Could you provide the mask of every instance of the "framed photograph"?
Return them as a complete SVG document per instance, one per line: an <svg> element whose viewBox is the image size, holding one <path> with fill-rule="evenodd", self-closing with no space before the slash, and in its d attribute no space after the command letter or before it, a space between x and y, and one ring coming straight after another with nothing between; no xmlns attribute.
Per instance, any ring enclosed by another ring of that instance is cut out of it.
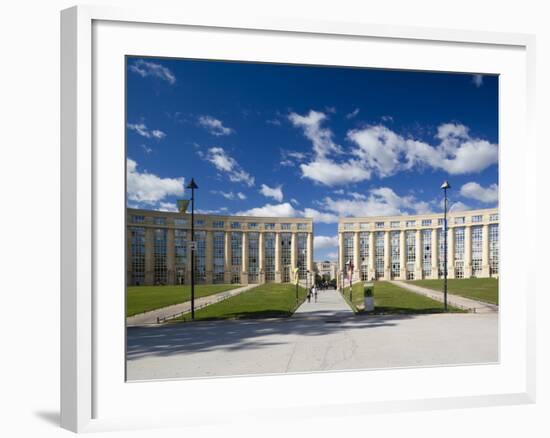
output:
<svg viewBox="0 0 550 438"><path fill-rule="evenodd" d="M536 272L523 254L535 251L536 227L535 154L532 129L534 84L534 36L300 20L205 17L186 12L142 11L78 6L61 12L62 92L62 389L61 424L70 431L86 431L190 425L242 421L251 414L268 422L297 417L305 408L320 416L527 403L534 402L534 301Z"/></svg>

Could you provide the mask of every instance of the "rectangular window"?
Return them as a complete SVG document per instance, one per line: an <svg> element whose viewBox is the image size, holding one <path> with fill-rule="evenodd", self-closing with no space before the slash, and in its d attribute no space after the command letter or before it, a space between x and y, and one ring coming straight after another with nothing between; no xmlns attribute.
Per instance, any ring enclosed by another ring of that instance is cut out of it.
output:
<svg viewBox="0 0 550 438"><path fill-rule="evenodd" d="M421 237L422 239L422 273L424 278L430 277L432 273L431 271L432 261L432 230L426 229L422 231Z"/></svg>
<svg viewBox="0 0 550 438"><path fill-rule="evenodd" d="M421 225L424 226L431 226L432 224L432 220L430 219L424 219L423 221L422 219Z"/></svg>
<svg viewBox="0 0 550 438"><path fill-rule="evenodd" d="M212 223L212 227L218 229L223 229L224 227L224 221L217 220L219 221L213 221Z"/></svg>
<svg viewBox="0 0 550 438"><path fill-rule="evenodd" d="M370 225L369 223L360 223L360 229L365 230L365 229L369 229Z"/></svg>
<svg viewBox="0 0 550 438"><path fill-rule="evenodd" d="M264 226L265 230L274 230L275 228L275 223L266 223Z"/></svg>
<svg viewBox="0 0 550 438"><path fill-rule="evenodd" d="M291 266L291 243L292 245L291 233L281 233L280 237L281 245L281 258L282 280L283 282L287 283L291 281L291 274L290 270Z"/></svg>
<svg viewBox="0 0 550 438"><path fill-rule="evenodd" d="M291 228L291 224L289 223L282 223L281 226L281 230L290 230Z"/></svg>
<svg viewBox="0 0 550 438"><path fill-rule="evenodd" d="M406 231L406 261L407 265L406 268L406 277L409 281L414 279L414 273L416 258L416 231Z"/></svg>
<svg viewBox="0 0 550 438"><path fill-rule="evenodd" d="M155 229L154 232L154 285L165 285L167 282L167 229Z"/></svg>
<svg viewBox="0 0 550 438"><path fill-rule="evenodd" d="M185 283L187 264L187 231L179 229L175 229L174 232L175 265L175 276L176 284L183 284Z"/></svg>
<svg viewBox="0 0 550 438"><path fill-rule="evenodd" d="M258 223L254 222L249 222L248 225L248 229L257 229L258 227Z"/></svg>
<svg viewBox="0 0 550 438"><path fill-rule="evenodd" d="M475 215L471 217L471 222L473 223L477 223L482 222L482 215Z"/></svg>
<svg viewBox="0 0 550 438"><path fill-rule="evenodd" d="M145 221L145 216L141 215L136 215L132 216L132 222L135 223L144 223Z"/></svg>
<svg viewBox="0 0 550 438"><path fill-rule="evenodd" d="M231 279L231 283L240 283L240 273L242 269L242 232L231 232L231 268L232 274Z"/></svg>
<svg viewBox="0 0 550 438"><path fill-rule="evenodd" d="M354 233L350 232L346 232L344 235L344 249L343 253L344 259L341 263L342 269L344 272L344 278L349 280L348 273L348 269L346 265L351 261L353 264L354 260L353 254L354 240Z"/></svg>
<svg viewBox="0 0 550 438"><path fill-rule="evenodd" d="M249 232L248 235L248 283L259 283L259 233L255 232Z"/></svg>
<svg viewBox="0 0 550 438"><path fill-rule="evenodd" d="M198 219L193 222L195 222L195 226L196 226L200 227L205 225L205 221L202 219Z"/></svg>
<svg viewBox="0 0 550 438"><path fill-rule="evenodd" d="M438 224L439 226L443 226L445 221L445 219L443 218L438 218Z"/></svg>
<svg viewBox="0 0 550 438"><path fill-rule="evenodd" d="M454 219L454 224L459 225L461 225L465 223L465 217L457 217L455 218Z"/></svg>
<svg viewBox="0 0 550 438"><path fill-rule="evenodd" d="M369 238L370 232L361 232L359 240L360 248L360 264L361 262L360 271L360 277L362 281L369 281L368 274L368 270L369 248ZM326 268L326 269L330 269L330 265Z"/></svg>
<svg viewBox="0 0 550 438"><path fill-rule="evenodd" d="M477 277L481 275L482 263L482 240L483 228L480 226L475 226L471 228L471 237L472 267L472 276Z"/></svg>
<svg viewBox="0 0 550 438"><path fill-rule="evenodd" d="M406 227L412 227L416 226L416 221L414 220L410 220L412 221L406 221Z"/></svg>
<svg viewBox="0 0 550 438"><path fill-rule="evenodd" d="M376 232L375 237L375 275L377 279L384 277L384 253L385 249L384 240L384 232Z"/></svg>
<svg viewBox="0 0 550 438"><path fill-rule="evenodd" d="M273 282L275 279L275 233L264 233L265 258L265 278L266 282Z"/></svg>
<svg viewBox="0 0 550 438"><path fill-rule="evenodd" d="M398 221L391 221L390 223L390 227L393 228L399 228L400 226L400 222Z"/></svg>
<svg viewBox="0 0 550 438"><path fill-rule="evenodd" d="M131 252L132 278L128 280L131 284L139 286L144 284L145 276L145 228L139 227L130 227L131 239Z"/></svg>
<svg viewBox="0 0 550 438"><path fill-rule="evenodd" d="M164 217L154 217L154 224L157 225L165 225L166 223L166 218Z"/></svg>
<svg viewBox="0 0 550 438"><path fill-rule="evenodd" d="M499 270L499 231L498 224L490 224L489 227L489 257L490 275L492 276L498 274Z"/></svg>
<svg viewBox="0 0 550 438"><path fill-rule="evenodd" d="M454 241L455 249L454 247L455 267L455 278L464 278L464 259L465 237L465 230L463 226L458 228L454 228Z"/></svg>
<svg viewBox="0 0 550 438"><path fill-rule="evenodd" d="M307 233L297 233L296 237L297 241L297 252L298 274L300 280L305 280L307 276L307 256L308 258L307 249Z"/></svg>
<svg viewBox="0 0 550 438"><path fill-rule="evenodd" d="M306 223L298 223L297 225L297 229L300 230L307 230L308 228L308 224Z"/></svg>
<svg viewBox="0 0 550 438"><path fill-rule="evenodd" d="M232 230L233 229L240 229L241 227L240 222L231 222L230 226Z"/></svg>
<svg viewBox="0 0 550 438"><path fill-rule="evenodd" d="M489 219L491 222L496 221L500 220L499 219L499 217L498 213L494 213L496 214L491 214L489 218Z"/></svg>
<svg viewBox="0 0 550 438"><path fill-rule="evenodd" d="M375 222L375 228L384 228L384 222Z"/></svg>
<svg viewBox="0 0 550 438"><path fill-rule="evenodd" d="M213 239L213 283L224 283L225 255L225 232L214 232Z"/></svg>
<svg viewBox="0 0 550 438"><path fill-rule="evenodd" d="M181 227L182 226L186 226L188 222L187 219L177 218L175 218L174 221L174 225L177 226Z"/></svg>
<svg viewBox="0 0 550 438"><path fill-rule="evenodd" d="M344 223L344 230L352 230L354 229L354 225L356 224L353 223Z"/></svg>
<svg viewBox="0 0 550 438"><path fill-rule="evenodd" d="M392 231L390 235L391 264L391 272L392 278L396 278L400 276L400 231Z"/></svg>

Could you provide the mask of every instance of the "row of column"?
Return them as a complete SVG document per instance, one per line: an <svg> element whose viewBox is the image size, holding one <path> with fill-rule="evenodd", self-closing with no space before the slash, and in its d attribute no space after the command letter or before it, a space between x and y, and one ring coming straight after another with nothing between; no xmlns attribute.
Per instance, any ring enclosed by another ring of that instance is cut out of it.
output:
<svg viewBox="0 0 550 438"><path fill-rule="evenodd" d="M464 278L472 277L472 253L471 226L464 226L464 253L463 260ZM438 236L440 228L432 228L431 233L431 274L428 278L435 279L439 278L439 245ZM480 277L490 277L489 244L489 228L487 224L482 226L482 257ZM414 279L423 279L423 255L422 229L415 230L415 250ZM455 237L454 228L449 228L447 235L447 254L448 278L455 278ZM407 280L406 234L406 230L400 230L399 246L399 255L400 275L392 278ZM392 279L391 266L391 231L382 231L384 235L384 279ZM361 263L360 246L360 232L353 232L353 262L354 268L353 281L359 280ZM375 258L376 254L375 239L376 232L369 232L368 271L368 279L375 279ZM339 232L339 250L340 272L344 271L346 260L344 254L344 235L349 231Z"/></svg>
<svg viewBox="0 0 550 438"><path fill-rule="evenodd" d="M154 283L154 228L145 228L145 284L150 285ZM167 284L176 284L176 275L175 236L174 229L166 229L166 252ZM205 239L205 267L206 283L214 283L214 231L206 231ZM242 233L240 281L241 284L248 284L249 276L249 232ZM224 231L224 283L230 283L234 266L232 264L231 231ZM258 283L266 282L265 275L265 232L255 231L258 235ZM282 282L281 245L281 236L280 232L275 232L274 260L275 282ZM313 273L313 236L311 232L307 232L306 259L306 269ZM297 232L291 232L291 259L289 267L291 274L297 266L298 261L297 246ZM131 233L128 231L127 250L127 259L128 279L132 276ZM191 275L191 251L188 247L186 254L186 263L185 282L189 284ZM191 240L190 230L188 231L187 243Z"/></svg>

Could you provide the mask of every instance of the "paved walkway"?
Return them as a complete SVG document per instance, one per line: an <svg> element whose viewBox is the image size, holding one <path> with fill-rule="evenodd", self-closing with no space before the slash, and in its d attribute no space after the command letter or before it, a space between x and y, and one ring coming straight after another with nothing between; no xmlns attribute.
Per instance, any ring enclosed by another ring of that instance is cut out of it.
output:
<svg viewBox="0 0 550 438"><path fill-rule="evenodd" d="M336 290L331 289L329 290L318 290L318 294L317 303L312 296L310 303L306 300L296 311L291 318L313 318L336 319L344 317L353 316L353 312L340 293Z"/></svg>
<svg viewBox="0 0 550 438"><path fill-rule="evenodd" d="M447 296L447 301L449 305L460 308L473 311L476 313L493 313L498 312L498 306L496 305L483 302L448 293ZM394 280L390 282L415 293L420 294L435 300L442 302L444 301L444 294L440 292L403 281Z"/></svg>
<svg viewBox="0 0 550 438"><path fill-rule="evenodd" d="M157 317L162 321L176 315L184 313L189 313L191 310L191 301L187 301L182 303L169 306L133 316L126 319L127 326L139 326L144 325L157 324ZM258 286L257 284L252 284L242 287L195 299L195 311L199 308L207 306L237 295Z"/></svg>

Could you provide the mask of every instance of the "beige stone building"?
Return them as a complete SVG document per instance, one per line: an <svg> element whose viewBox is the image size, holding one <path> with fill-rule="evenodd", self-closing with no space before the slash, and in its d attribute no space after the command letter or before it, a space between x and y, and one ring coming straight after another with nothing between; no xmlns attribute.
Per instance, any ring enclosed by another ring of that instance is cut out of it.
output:
<svg viewBox="0 0 550 438"><path fill-rule="evenodd" d="M298 266L300 279L305 281L308 271L313 272L313 224L311 218L276 218L207 215L195 214L195 283L235 283L242 284L272 282L292 282L294 269ZM127 208L127 285L189 284L191 276L191 214L186 214L135 209Z"/></svg>
<svg viewBox="0 0 550 438"><path fill-rule="evenodd" d="M321 262L315 262L315 269L317 274L322 277L327 276L331 280L336 279L337 271L337 263L333 261L323 261Z"/></svg>
<svg viewBox="0 0 550 438"><path fill-rule="evenodd" d="M394 279L406 280L417 279L433 279L442 278L444 274L444 239L443 214L430 214L424 215L340 218L338 227L339 247L339 281L349 281L349 261L353 263L354 269L351 280ZM447 239L447 254L448 278L498 277L499 243L499 218L497 209L483 209L449 213L447 217L448 228Z"/></svg>

